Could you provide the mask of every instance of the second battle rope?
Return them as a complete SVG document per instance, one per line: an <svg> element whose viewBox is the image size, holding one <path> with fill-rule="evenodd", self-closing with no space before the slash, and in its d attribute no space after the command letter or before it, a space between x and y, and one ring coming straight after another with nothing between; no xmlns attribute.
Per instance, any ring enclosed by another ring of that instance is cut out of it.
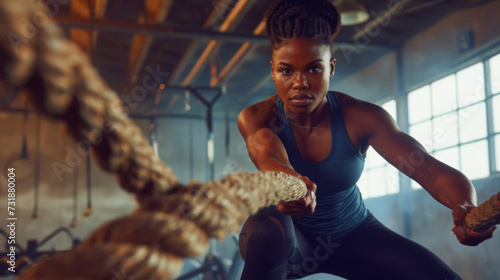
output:
<svg viewBox="0 0 500 280"><path fill-rule="evenodd" d="M500 192L499 194L494 195L487 201L475 208L472 208L470 212L466 216L466 221L467 227L474 231L480 232L484 231L497 224L500 224Z"/></svg>

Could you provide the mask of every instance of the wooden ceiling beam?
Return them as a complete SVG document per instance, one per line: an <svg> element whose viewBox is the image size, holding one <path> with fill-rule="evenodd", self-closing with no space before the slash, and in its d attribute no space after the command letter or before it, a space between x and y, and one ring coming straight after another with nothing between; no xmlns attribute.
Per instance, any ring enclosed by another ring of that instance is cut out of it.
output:
<svg viewBox="0 0 500 280"><path fill-rule="evenodd" d="M242 17L244 17L248 11L251 5L255 4L255 0L239 0L234 6L223 22L219 28L219 32L224 33L233 30L240 21ZM181 84L182 86L186 86L190 85L195 78L206 64L208 60L213 54L214 50L218 49L219 43L215 40L211 40L196 63L187 76ZM215 7L216 9L219 7Z"/></svg>
<svg viewBox="0 0 500 280"><path fill-rule="evenodd" d="M129 62L127 71L127 75L131 83L136 83L140 70L143 65L149 51L154 40L154 36L143 33L134 35L132 39L132 45L129 56ZM144 13L139 17L138 24L158 24L163 22L168 15L175 0L146 0Z"/></svg>
<svg viewBox="0 0 500 280"><path fill-rule="evenodd" d="M197 47L200 41L198 40L193 40L183 54L183 55L169 79L168 82L169 85L174 84L179 78L187 66L190 60L194 56ZM220 0L214 4L214 7L208 17L205 21L202 27L202 30L205 30L214 25L221 17L221 15L225 13L230 7L230 1L234 0Z"/></svg>
<svg viewBox="0 0 500 280"><path fill-rule="evenodd" d="M92 16L96 19L104 18L106 11L108 0L93 0L89 2L89 0L71 0L71 16L75 18L84 19L90 21L92 20ZM98 38L98 31L94 30L90 30L77 28L71 28L70 31L70 35L73 41L77 43L81 48L85 52L90 55L92 49L94 48Z"/></svg>
<svg viewBox="0 0 500 280"><path fill-rule="evenodd" d="M220 72L217 77L217 78L212 80L210 86L214 87L224 81L227 81L233 73L239 69L245 60L245 58L249 56L256 48L256 46L251 47L251 43L245 42ZM259 24L253 31L253 35L261 35L265 31L266 27L265 20L262 20ZM230 72L232 68L233 72Z"/></svg>

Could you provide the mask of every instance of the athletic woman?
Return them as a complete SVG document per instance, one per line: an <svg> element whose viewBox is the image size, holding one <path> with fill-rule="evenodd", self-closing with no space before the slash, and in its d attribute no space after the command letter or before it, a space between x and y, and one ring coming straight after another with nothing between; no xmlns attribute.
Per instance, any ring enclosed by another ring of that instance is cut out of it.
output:
<svg viewBox="0 0 500 280"><path fill-rule="evenodd" d="M476 245L492 236L493 228L481 233L473 232L465 227L464 216L476 203L476 194L471 182L460 172L435 159L414 139L400 130L387 112L380 107L339 92L329 91L329 81L334 76L336 60L332 57L332 42L340 27L340 16L335 7L327 0L277 0L272 2L266 14L267 30L272 49L271 74L278 93L243 110L238 117L238 127L246 142L250 157L259 170L279 171L300 177L307 185L310 194L305 198L265 209L245 222L240 235L240 250L245 263L242 279L261 280L294 279L321 272L340 276L349 279L450 279L462 278L433 253L412 241L393 232L380 223L366 208L356 184L363 170L366 151L371 146L390 163L417 182L438 201L452 210L453 231L462 244ZM412 161L419 164L409 166Z"/></svg>

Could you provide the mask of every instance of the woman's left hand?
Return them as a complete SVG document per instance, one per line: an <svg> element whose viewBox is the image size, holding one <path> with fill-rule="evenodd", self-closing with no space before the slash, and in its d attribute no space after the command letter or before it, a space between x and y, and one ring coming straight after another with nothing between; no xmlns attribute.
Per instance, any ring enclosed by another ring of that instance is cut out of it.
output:
<svg viewBox="0 0 500 280"><path fill-rule="evenodd" d="M485 240L489 239L493 236L493 232L498 226L494 226L487 230L482 232L476 232L471 230L467 228L466 224L465 219L466 214L474 207L470 206L458 206L453 209L452 216L453 214L454 225L452 231L457 238L460 243L465 245L472 246L476 246Z"/></svg>

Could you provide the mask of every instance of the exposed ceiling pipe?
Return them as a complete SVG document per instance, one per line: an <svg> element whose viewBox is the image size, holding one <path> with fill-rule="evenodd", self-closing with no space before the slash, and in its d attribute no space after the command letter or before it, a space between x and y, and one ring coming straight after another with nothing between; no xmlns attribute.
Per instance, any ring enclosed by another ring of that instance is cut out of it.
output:
<svg viewBox="0 0 500 280"><path fill-rule="evenodd" d="M144 32L159 37L169 39L189 39L210 40L214 39L219 41L230 42L237 42L239 43L248 41L258 44L268 44L268 39L262 36L253 36L245 34L226 33L209 31L189 30L178 30L167 26L156 24L140 24L123 21L95 19L92 27L89 23L88 20L79 18L59 16L55 16L54 20L63 27L70 28L90 29L94 28L102 32L110 32L126 34L132 34Z"/></svg>

